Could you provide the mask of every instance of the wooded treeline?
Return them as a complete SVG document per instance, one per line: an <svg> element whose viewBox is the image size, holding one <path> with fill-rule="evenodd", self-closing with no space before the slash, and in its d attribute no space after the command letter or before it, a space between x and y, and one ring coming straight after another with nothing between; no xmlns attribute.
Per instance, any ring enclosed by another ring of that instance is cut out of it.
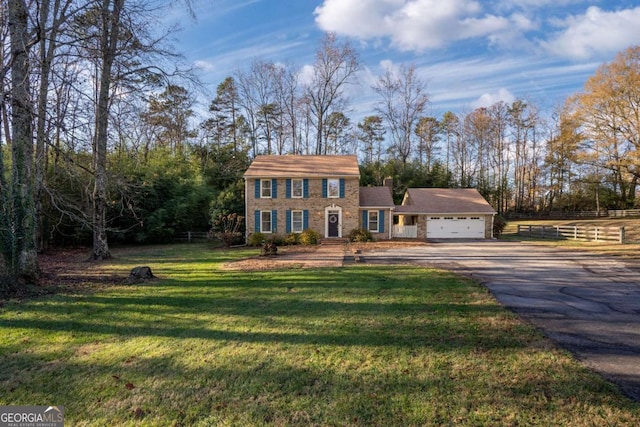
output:
<svg viewBox="0 0 640 427"><path fill-rule="evenodd" d="M0 52L2 99L0 110L0 240L4 270L14 283L38 281L37 252L49 246L92 244L91 259L109 258L109 242L164 242L187 230L207 230L218 215L243 212L243 174L255 154L359 154L363 185L380 185L386 176L394 177L396 198L408 187L477 187L499 212L636 207L635 193L640 173L640 62L640 47L631 47L600 68L579 93L551 115L539 110L534 102L522 99L465 112L447 112L438 118L429 114L428 87L412 64L387 69L370 89L377 96L369 114L355 119L348 93L358 87L359 56L350 42L327 33L317 47L314 64L304 67L257 58L219 83L204 112L197 108L204 92L169 42L170 27L152 34L150 24L170 6L136 0L10 0L0 6Z"/></svg>

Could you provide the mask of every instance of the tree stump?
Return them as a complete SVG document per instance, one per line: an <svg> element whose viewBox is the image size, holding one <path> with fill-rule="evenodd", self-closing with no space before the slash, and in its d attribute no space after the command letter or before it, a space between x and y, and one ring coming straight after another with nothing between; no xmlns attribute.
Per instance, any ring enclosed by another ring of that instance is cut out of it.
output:
<svg viewBox="0 0 640 427"><path fill-rule="evenodd" d="M155 278L149 266L139 266L132 269L126 281L129 284L142 283L147 280Z"/></svg>

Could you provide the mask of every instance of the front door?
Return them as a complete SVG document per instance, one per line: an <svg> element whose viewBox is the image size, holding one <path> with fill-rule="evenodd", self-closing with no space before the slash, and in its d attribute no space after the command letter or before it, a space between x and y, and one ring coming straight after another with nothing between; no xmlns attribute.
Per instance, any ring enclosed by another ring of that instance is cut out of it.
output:
<svg viewBox="0 0 640 427"><path fill-rule="evenodd" d="M328 211L327 217L327 221L328 237L340 237L339 228L339 211Z"/></svg>

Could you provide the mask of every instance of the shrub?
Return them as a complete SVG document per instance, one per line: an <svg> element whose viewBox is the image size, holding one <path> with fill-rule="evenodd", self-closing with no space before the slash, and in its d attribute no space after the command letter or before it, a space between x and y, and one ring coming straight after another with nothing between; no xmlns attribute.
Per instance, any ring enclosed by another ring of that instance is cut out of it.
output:
<svg viewBox="0 0 640 427"><path fill-rule="evenodd" d="M263 245L267 239L266 240L266 236L263 233L257 232L250 235L247 242L249 246L256 247Z"/></svg>
<svg viewBox="0 0 640 427"><path fill-rule="evenodd" d="M493 227L493 234L495 238L499 238L504 230L507 224L505 218L500 215L496 215L494 218Z"/></svg>
<svg viewBox="0 0 640 427"><path fill-rule="evenodd" d="M222 241L227 248L242 241L243 235L240 231L244 217L234 213L226 215L220 215L213 220L213 229L215 237Z"/></svg>
<svg viewBox="0 0 640 427"><path fill-rule="evenodd" d="M268 241L263 243L261 251L261 255L264 256L273 256L277 255L277 244L272 241Z"/></svg>
<svg viewBox="0 0 640 427"><path fill-rule="evenodd" d="M320 239L320 234L316 231L310 228L305 230L299 235L299 240L300 244L305 245L313 245L318 244L318 243Z"/></svg>
<svg viewBox="0 0 640 427"><path fill-rule="evenodd" d="M370 231L362 228L358 228L360 229L353 229L349 234L349 238L351 242L366 242L373 241L373 237Z"/></svg>
<svg viewBox="0 0 640 427"><path fill-rule="evenodd" d="M278 246L284 246L286 243L286 237L281 235L272 235L271 237L266 240L270 242L271 242Z"/></svg>
<svg viewBox="0 0 640 427"><path fill-rule="evenodd" d="M300 243L299 237L300 235L301 234L292 232L287 235L284 239L284 244L287 245L296 245Z"/></svg>

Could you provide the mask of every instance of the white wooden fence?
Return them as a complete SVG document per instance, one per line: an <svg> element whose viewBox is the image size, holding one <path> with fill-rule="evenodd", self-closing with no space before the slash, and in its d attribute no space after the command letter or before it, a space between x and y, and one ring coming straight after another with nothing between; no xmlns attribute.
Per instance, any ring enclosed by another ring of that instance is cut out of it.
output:
<svg viewBox="0 0 640 427"><path fill-rule="evenodd" d="M640 217L640 209L629 209L625 210L609 210L608 212L608 216L612 218L638 217Z"/></svg>
<svg viewBox="0 0 640 427"><path fill-rule="evenodd" d="M417 238L417 225L393 225L392 237L397 238Z"/></svg>
<svg viewBox="0 0 640 427"><path fill-rule="evenodd" d="M520 235L531 237L554 239L566 239L616 242L621 244L625 242L625 227L605 227L583 226L560 226L538 225L526 225L519 224L517 232Z"/></svg>
<svg viewBox="0 0 640 427"><path fill-rule="evenodd" d="M190 242L188 243L197 242L203 242L209 239L209 236L207 232L186 231L186 232L178 233L174 240L174 241L179 242Z"/></svg>

